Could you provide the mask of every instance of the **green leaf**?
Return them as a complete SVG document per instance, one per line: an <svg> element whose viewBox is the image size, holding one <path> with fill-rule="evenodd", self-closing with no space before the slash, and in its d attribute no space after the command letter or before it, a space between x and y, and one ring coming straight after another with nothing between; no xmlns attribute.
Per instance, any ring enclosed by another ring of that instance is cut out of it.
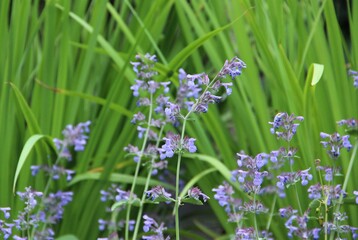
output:
<svg viewBox="0 0 358 240"><path fill-rule="evenodd" d="M86 180L98 180L102 177L101 176L102 173L98 172L85 172L87 173L80 174L75 176L69 184L69 186L71 186L79 182ZM130 184L133 182L133 178L134 178L132 175L116 173L112 173L109 177L109 181L113 182L117 182ZM152 186L162 185L164 187L168 189L175 190L175 187L169 184L159 181L155 180L151 180L149 183L151 187ZM146 183L146 178L142 177L138 177L137 180L137 184L141 185L145 185Z"/></svg>
<svg viewBox="0 0 358 240"><path fill-rule="evenodd" d="M160 196L156 198L152 201L156 203L165 202L169 202L167 201L175 202L175 201L174 199L163 196Z"/></svg>
<svg viewBox="0 0 358 240"><path fill-rule="evenodd" d="M310 66L307 78L307 81L310 81L312 86L316 85L320 80L323 74L324 69L324 65L315 63L314 63Z"/></svg>
<svg viewBox="0 0 358 240"><path fill-rule="evenodd" d="M181 202L190 203L190 204L199 205L203 205L203 202L201 200L193 198L184 198L186 199L182 199Z"/></svg>
<svg viewBox="0 0 358 240"><path fill-rule="evenodd" d="M57 240L78 240L78 239L75 235L67 234L69 235L64 235L58 238L55 239Z"/></svg>
<svg viewBox="0 0 358 240"><path fill-rule="evenodd" d="M69 96L78 97L88 101L102 105L106 105L107 101L106 99L95 96L92 95L79 92L72 91L65 89L60 88L56 88L49 86L42 82L38 80L35 82L37 83L41 86L52 91L56 93L65 95ZM133 113L122 106L118 104L112 102L109 104L109 108L128 117L132 117Z"/></svg>
<svg viewBox="0 0 358 240"><path fill-rule="evenodd" d="M41 133L41 130L35 117L30 107L27 103L25 99L18 88L12 83L10 82L9 84L12 88L14 92L18 103L26 121L28 125L29 129L32 134L36 134Z"/></svg>
<svg viewBox="0 0 358 240"><path fill-rule="evenodd" d="M187 193L190 188L194 186L199 180L210 173L211 173L218 170L215 168L211 168L202 172L191 179L185 186L180 194L180 197L183 198L186 193Z"/></svg>
<svg viewBox="0 0 358 240"><path fill-rule="evenodd" d="M111 211L113 211L123 205L127 205L129 202L129 200L123 200L119 201L113 204L111 208ZM140 207L141 203L140 199L136 198L132 200L131 203L132 206Z"/></svg>
<svg viewBox="0 0 358 240"><path fill-rule="evenodd" d="M37 134L30 137L25 144L22 151L17 165L15 174L14 178L13 187L13 192L15 192L16 183L18 179L20 172L27 159L35 145L39 140L43 139L47 140L47 141L52 148L54 148L54 146L50 137L45 135L41 135Z"/></svg>
<svg viewBox="0 0 358 240"><path fill-rule="evenodd" d="M233 25L237 20L241 18L241 16L234 20L230 23L222 27L216 29L212 31L197 39L184 48L184 49L173 58L169 64L169 69L174 70L178 69L181 64L198 48L202 45L208 40L227 28Z"/></svg>

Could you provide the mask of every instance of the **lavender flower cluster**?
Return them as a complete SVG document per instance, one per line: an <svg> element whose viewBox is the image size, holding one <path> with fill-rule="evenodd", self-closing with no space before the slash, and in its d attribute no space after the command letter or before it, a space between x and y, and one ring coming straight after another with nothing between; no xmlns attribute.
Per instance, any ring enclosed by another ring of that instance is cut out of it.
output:
<svg viewBox="0 0 358 240"><path fill-rule="evenodd" d="M143 230L145 233L149 233L151 235L145 235L141 238L144 240L170 240L170 237L168 236L164 238L164 233L162 232L166 230L166 228L164 225L164 223L159 224L152 218L146 215L143 216L144 222Z"/></svg>
<svg viewBox="0 0 358 240"><path fill-rule="evenodd" d="M138 138L142 140L142 147L138 146L129 145L123 149L133 156L133 160L139 165L142 165L142 161L147 161L143 164L149 167L149 173L156 175L159 171L167 168L169 158L173 158L176 154L180 156L185 152L193 153L197 151L195 143L196 139L184 135L186 122L192 113L204 113L208 111L209 104L218 103L223 97L216 94L220 88L225 89L225 94L229 96L232 92L232 87L233 83L225 81L227 74L233 79L242 74L242 69L246 67L245 63L236 57L226 62L214 79L210 80L209 76L205 73L193 74L188 74L182 69L179 70L179 86L175 94L176 98L173 101L170 95L170 82L160 82L156 81L157 71L155 71L155 67L157 60L155 55L146 54L136 56L136 61L131 63L136 74L137 78L134 85L131 88L134 97L138 97L137 106L145 109L134 114L131 123L137 124ZM197 204L201 204L210 198L197 187L191 188L183 198L177 199L172 198L172 194L168 192L161 186L156 186L151 189L144 189L144 193L152 202L175 202L177 207L185 202ZM151 230L157 234L144 236L143 239L164 239L162 232L164 228L146 215L144 217L145 232ZM164 127L168 125L173 125L177 128L183 123L183 128L181 133L165 132ZM179 189L176 189L177 196Z"/></svg>
<svg viewBox="0 0 358 240"><path fill-rule="evenodd" d="M102 202L108 203L112 206L115 203L119 203L121 202L126 203L130 198L130 191L123 191L117 184L112 184L105 190L100 191L101 198L100 198ZM107 230L109 231L109 235L112 236L117 235L117 232L122 230L125 226L125 220L121 220L117 221L116 219L109 218L111 219L99 219L98 222L100 231L103 232ZM125 204L117 206L114 211L117 214L125 209ZM128 224L131 231L134 230L135 220L129 220ZM111 208L107 207L105 212L109 213L112 212ZM132 197L133 201L137 199L137 195ZM109 239L107 238L100 238L103 239Z"/></svg>
<svg viewBox="0 0 358 240"><path fill-rule="evenodd" d="M308 186L309 182L313 180L313 176L310 172L310 168L296 171L292 171L293 160L296 156L297 149L291 146L266 153L261 153L252 158L243 152L237 153L237 161L238 169L232 171L232 179L233 183L238 182L243 192L247 194L248 200L244 198L237 198L234 189L231 184L225 182L217 188L212 189L215 193L214 197L227 213L229 222L237 222L239 226L236 231L235 239L255 239L259 238L270 239L270 233L259 231L258 227L245 227L244 222L247 214L252 213L255 223L257 214L267 213L269 209L265 207L259 199L263 194L273 193L282 198L286 197L286 189L293 185L297 188L296 183L300 182L302 186ZM312 219L317 219L310 211L310 207L304 212L302 212L299 198L297 193L297 201L300 211L294 209L290 206L280 209L279 213L281 217L286 219L285 226L288 231L286 235L290 238L295 236L301 239L319 239L321 233L328 234L334 231L339 235L351 233L353 239L358 238L357 228L349 226L344 223L345 217L336 218L344 214L337 211L333 212L334 219L331 221L327 218L323 221L320 227L310 228ZM323 173L326 184L320 183L310 185L307 190L308 198L312 200L312 204L320 203L316 210L319 212L327 211L338 204L340 204L341 199L347 197L348 194L343 190L341 184L332 185L334 177L340 173L340 167L322 166L318 160L316 170ZM273 126L270 130L278 139L282 139L289 143L296 132L299 122L303 122L303 117L285 113L278 113L275 117L273 122L268 123ZM353 147L349 141L349 135L341 136L337 133L331 134L321 133L321 136L325 141L320 142L327 150L329 157L335 160L340 156L341 149L345 147L348 151ZM354 119L342 120L337 123L340 125L355 126L356 123ZM280 169L284 167L287 162L291 172L279 172ZM358 191L352 191L357 203L358 205Z"/></svg>
<svg viewBox="0 0 358 240"><path fill-rule="evenodd" d="M63 216L65 206L71 202L73 197L73 192L68 192L58 191L54 193L48 193L46 188L45 192L34 191L31 186L25 188L25 192L16 192L21 201L24 202L24 209L18 213L17 217L10 223L4 221L0 219L0 237L2 233L4 239L8 239L11 237L16 240L35 239L54 239L55 233L51 226L60 221ZM78 124L77 126L68 125L63 132L64 140L54 139L54 142L58 150L58 158L52 166L47 165L35 166L31 166L32 174L34 176L41 170L48 174L49 178L48 181L57 180L59 179L61 175L67 175L66 180L71 180L74 171L66 169L59 165L60 160L63 159L71 160L72 156L70 148L73 147L75 151L83 151L87 141L88 136L84 134L89 133L89 129L90 121ZM4 214L5 219L10 219L10 207L0 208L0 209ZM14 232L32 233L27 236L17 236Z"/></svg>

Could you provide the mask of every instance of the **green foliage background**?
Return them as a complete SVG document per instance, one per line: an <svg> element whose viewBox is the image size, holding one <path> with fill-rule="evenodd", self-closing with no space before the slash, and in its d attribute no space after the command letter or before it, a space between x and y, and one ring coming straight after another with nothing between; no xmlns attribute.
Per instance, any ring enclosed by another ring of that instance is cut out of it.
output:
<svg viewBox="0 0 358 240"><path fill-rule="evenodd" d="M226 1L182 0L131 1L125 0L104 1L38 0L1 0L0 5L0 134L0 206L16 206L13 212L20 208L12 189L15 171L21 151L28 138L35 134L43 134L60 138L64 125L92 120L90 139L85 152L77 154L69 166L77 172L77 180L69 185L62 181L58 187L75 191L74 201L67 210L64 220L58 229L59 235L71 233L82 239L91 239L98 235L97 219L104 216L102 204L99 199L99 190L108 185L108 180L126 184L130 184L135 165L131 159L125 156L123 149L129 143L136 143L136 128L130 124L131 115L136 111L136 100L129 89L135 78L129 62L134 59L135 54L148 52L157 54L159 62L156 67L162 79L177 84L177 70L182 67L189 73L207 72L213 74L219 71L225 60L236 55L247 63L247 67L242 76L235 81L233 93L226 101L217 107L212 105L208 113L196 117L189 125L187 134L196 138L200 155L189 157L184 161L186 172L182 177L186 182L212 166L217 170L208 172L198 183L201 189L213 199L212 189L220 184L236 166L235 153L242 150L253 155L277 149L280 145L270 133L268 123L279 110L304 116L305 120L299 128L295 143L298 147L301 158L296 161L295 169L314 168L314 160L318 158L328 165L328 158L320 145L319 131L331 133L338 130L336 121L358 116L358 94L347 74L347 68L358 69L358 1L352 1L347 7L350 35L343 37L332 0L273 1L247 0ZM199 212L190 212L182 217L183 221L195 222L187 227L188 233L205 232L204 238L218 238L222 233L208 230L213 226L224 229L228 233L232 233L236 227L227 223L225 211L214 200L210 200L208 207ZM16 190L23 191L24 187L32 185L41 190L44 184L45 176L34 179L30 172L30 165L49 161L55 152L42 140L32 152L21 170ZM324 64L323 77L317 85L311 86L312 77L308 71L312 63ZM286 234L281 225L274 224L271 229L278 239L284 239ZM350 154L344 153L338 164L347 169ZM352 177L347 188L348 192L358 188L358 179ZM358 226L358 214L350 214L350 225ZM287 200L281 200L276 208L288 205ZM196 235L190 235L190 239L204 239ZM306 208L310 202L303 198L303 204ZM345 209L354 213L354 209L346 205ZM352 171L357 173L357 163ZM303 187L302 196L307 194ZM266 225L264 217L261 224Z"/></svg>

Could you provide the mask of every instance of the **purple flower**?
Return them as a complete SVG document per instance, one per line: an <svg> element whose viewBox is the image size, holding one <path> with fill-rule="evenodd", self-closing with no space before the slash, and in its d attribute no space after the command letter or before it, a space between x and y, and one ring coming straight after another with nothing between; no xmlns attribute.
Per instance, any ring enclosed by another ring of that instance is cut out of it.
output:
<svg viewBox="0 0 358 240"><path fill-rule="evenodd" d="M338 125L340 126L344 126L344 125L349 129L356 129L358 126L358 119L357 119L351 118L353 119L348 119L346 120L344 119L337 122Z"/></svg>
<svg viewBox="0 0 358 240"><path fill-rule="evenodd" d="M138 138L141 138L139 139L143 138L144 133L146 132L147 128L144 128L140 126L137 126L138 136Z"/></svg>
<svg viewBox="0 0 358 240"><path fill-rule="evenodd" d="M184 141L183 148L188 150L188 151L192 153L196 152L197 148L194 143L197 140L193 138L185 138Z"/></svg>
<svg viewBox="0 0 358 240"><path fill-rule="evenodd" d="M124 147L124 151L129 152L129 153L134 155L134 161L137 162L138 162L141 156L140 157L140 152L138 147L136 146L130 145L130 144L126 147Z"/></svg>
<svg viewBox="0 0 358 240"><path fill-rule="evenodd" d="M141 122L145 120L145 115L143 113L139 112L135 114L134 114L132 119L131 122L132 124L136 124L137 122Z"/></svg>
<svg viewBox="0 0 358 240"><path fill-rule="evenodd" d="M321 141L321 143L323 146L323 147L328 149L327 152L332 159L336 159L339 157L341 148L346 148L348 152L352 147L352 146L348 139L350 135L346 135L341 137L340 134L336 133L330 134L332 135L322 132L321 131L320 136L324 139L329 138L328 141Z"/></svg>
<svg viewBox="0 0 358 240"><path fill-rule="evenodd" d="M201 191L198 187L194 187L188 190L188 196L191 198L195 198L193 199L199 200L200 195L205 203L209 197L201 192Z"/></svg>
<svg viewBox="0 0 358 240"><path fill-rule="evenodd" d="M144 221L143 230L145 232L153 232L153 234L151 235L147 235L142 237L142 239L149 240L167 240L171 239L169 237L165 238L164 237L163 231L167 230L166 229L166 228L162 222L160 225L152 218L146 215L143 216Z"/></svg>
<svg viewBox="0 0 358 240"><path fill-rule="evenodd" d="M301 122L305 119L301 116L296 116L293 114L289 115L284 112L283 112L276 114L276 115L273 122L268 122L273 126L270 130L272 134L276 134L277 138L281 138L288 142L291 141L292 137L296 134L297 128L300 125L297 123L295 123L295 121L299 121Z"/></svg>
<svg viewBox="0 0 358 240"><path fill-rule="evenodd" d="M26 187L25 190L25 192L17 192L17 193L20 198L20 199L24 201L26 205L25 210L28 213L33 209L35 208L38 202L37 203L37 198L42 197L43 193L32 190L31 187Z"/></svg>
<svg viewBox="0 0 358 240"><path fill-rule="evenodd" d="M12 230L13 224L3 223L4 222L0 220L0 234L2 231L3 236L5 240L9 238L11 236L12 232Z"/></svg>
<svg viewBox="0 0 358 240"><path fill-rule="evenodd" d="M45 172L47 174L52 177L53 180L58 180L62 174L67 176L66 179L68 181L72 180L73 174L75 174L75 171L63 168L63 167L56 165L50 166L44 165L40 165L38 166L31 166L32 175L34 176L41 170Z"/></svg>
<svg viewBox="0 0 358 240"><path fill-rule="evenodd" d="M152 94L154 94L156 91L160 86L160 84L152 80L150 81L148 81L148 92Z"/></svg>
<svg viewBox="0 0 358 240"><path fill-rule="evenodd" d="M174 121L175 121L178 116L180 116L180 106L176 104L169 102L167 102L165 110L165 114L169 120Z"/></svg>
<svg viewBox="0 0 358 240"><path fill-rule="evenodd" d="M335 186L322 185L322 189L324 196L324 198L327 199L327 205L331 205L333 199L334 200L338 199L342 196L344 199L347 195L348 194L344 191L342 189L340 184L339 184Z"/></svg>
<svg viewBox="0 0 358 240"><path fill-rule="evenodd" d="M81 123L75 126L69 125L68 124L62 133L65 139L61 140L55 138L54 140L53 140L56 146L59 151L59 156L65 158L69 160L71 160L72 157L70 152L69 147L73 146L74 147L74 151L83 151L87 142L88 136L84 134L89 133L89 125L92 123L89 121Z"/></svg>
<svg viewBox="0 0 358 240"><path fill-rule="evenodd" d="M41 166L30 166L31 171L32 175L32 176L36 176L40 170L41 168Z"/></svg>
<svg viewBox="0 0 358 240"><path fill-rule="evenodd" d="M161 186L158 186L154 187L150 190L146 191L146 193L148 196L148 197L152 198L153 201L159 197L163 197L164 198L169 199L171 198L171 194L166 192L164 188Z"/></svg>
<svg viewBox="0 0 358 240"><path fill-rule="evenodd" d="M55 193L50 193L43 201L46 216L46 220L49 224L53 224L57 222L62 218L64 211L64 207L69 204L72 200L73 196L73 192L65 192L59 191Z"/></svg>
<svg viewBox="0 0 358 240"><path fill-rule="evenodd" d="M136 84L135 84L129 88L132 90L133 90L133 96L138 97L139 95L139 91L141 88L145 88L145 86L144 81L139 80L135 80Z"/></svg>
<svg viewBox="0 0 358 240"><path fill-rule="evenodd" d="M279 181L276 183L277 187L283 190L285 186L286 185L290 185L295 183L299 181L299 179L301 179L301 183L303 186L308 184L308 180L312 180L312 175L307 172L311 169L307 169L305 170L298 171L296 172L292 172L282 173L278 176L277 177Z"/></svg>
<svg viewBox="0 0 358 240"><path fill-rule="evenodd" d="M355 200L356 204L358 204L358 191L353 191L354 196L355 194L356 199Z"/></svg>
<svg viewBox="0 0 358 240"><path fill-rule="evenodd" d="M169 88L170 82L161 82L160 85L163 86L164 90L163 89L164 93L168 93L169 92Z"/></svg>
<svg viewBox="0 0 358 240"><path fill-rule="evenodd" d="M238 182L243 183L245 182L245 179L249 172L247 171L243 171L245 170L237 169L239 170L235 170L231 172L232 176L231 180L235 181L237 180Z"/></svg>
<svg viewBox="0 0 358 240"><path fill-rule="evenodd" d="M99 230L102 231L104 231L106 228L107 223L108 225L108 221L101 219L99 219L98 222L99 226Z"/></svg>
<svg viewBox="0 0 358 240"><path fill-rule="evenodd" d="M219 185L218 189L217 187L211 190L217 193L214 196L214 197L218 202L220 206L225 207L226 212L230 212L230 209L232 201L232 196L234 192L234 191L231 185L230 185L226 182L224 182L223 185Z"/></svg>
<svg viewBox="0 0 358 240"><path fill-rule="evenodd" d="M162 160L166 158L170 158L174 156L174 153L178 150L186 150L189 152L196 152L197 148L194 143L196 140L193 138L184 137L182 144L181 142L181 138L179 134L174 134L170 132L169 132L166 137L162 139L165 140L165 144L160 148L158 150L160 154L160 157Z"/></svg>
<svg viewBox="0 0 358 240"><path fill-rule="evenodd" d="M245 212L250 212L255 214L266 213L268 210L261 202L257 201L248 201L250 202L246 202L241 206L239 206L239 210Z"/></svg>
<svg viewBox="0 0 358 240"><path fill-rule="evenodd" d="M0 212L1 210L4 214L4 216L7 220L10 216L10 213L8 212L12 209L9 207L3 207L5 208L0 208Z"/></svg>
<svg viewBox="0 0 358 240"><path fill-rule="evenodd" d="M308 188L309 198L312 199L320 199L322 197L321 193L322 189L321 185L318 183L319 184L312 185Z"/></svg>
<svg viewBox="0 0 358 240"><path fill-rule="evenodd" d="M174 156L174 152L176 151L177 147L175 143L174 141L173 143L173 139L169 138L162 138L165 140L165 144L163 145L162 146L160 150L160 157L161 159L170 158Z"/></svg>
<svg viewBox="0 0 358 240"><path fill-rule="evenodd" d="M227 95L231 95L232 91L231 86L232 88L233 83L231 82L229 83L221 83L221 87L222 86L225 88L226 92Z"/></svg>
<svg viewBox="0 0 358 240"><path fill-rule="evenodd" d="M213 103L217 103L220 101L221 97L213 95L213 94L208 91L207 91L202 94L198 101L194 110L195 112L199 112L206 113L208 110L208 104Z"/></svg>
<svg viewBox="0 0 358 240"><path fill-rule="evenodd" d="M270 164L269 169L280 169L287 161L292 165L294 162L294 157L297 151L297 149L292 147L288 149L282 147L278 150L271 151L271 152L268 156L272 164Z"/></svg>
<svg viewBox="0 0 358 240"><path fill-rule="evenodd" d="M15 240L27 240L27 237L20 237L16 235L14 235L13 238Z"/></svg>
<svg viewBox="0 0 358 240"><path fill-rule="evenodd" d="M159 95L156 99L157 106L154 111L156 112L154 113L161 114L165 114L165 109L170 98L168 97L163 96L165 95Z"/></svg>
<svg viewBox="0 0 358 240"><path fill-rule="evenodd" d="M128 191L124 191L118 188L116 188L117 196L116 194L115 199L118 203L119 201L128 200L130 197L130 192Z"/></svg>
<svg viewBox="0 0 358 240"><path fill-rule="evenodd" d="M354 80L353 84L355 88L358 88L358 73L357 71L349 70L348 73L349 75L353 76L353 82Z"/></svg>
<svg viewBox="0 0 358 240"><path fill-rule="evenodd" d="M265 176L269 175L268 174L268 172L264 171L265 172L260 172L256 171L254 174L255 178L254 176L253 184L256 186L261 186L261 185L263 182L264 175Z"/></svg>
<svg viewBox="0 0 358 240"><path fill-rule="evenodd" d="M230 60L229 62L227 59L223 67L219 73L218 74L219 77L225 77L225 75L230 75L232 79L235 79L235 77L241 75L243 67L244 68L246 68L246 64L243 61L236 57L235 57Z"/></svg>
<svg viewBox="0 0 358 240"><path fill-rule="evenodd" d="M298 211L294 209L290 206L286 208L280 208L279 211L281 217L287 218L291 217L291 216L296 214Z"/></svg>
<svg viewBox="0 0 358 240"><path fill-rule="evenodd" d="M133 71L138 75L136 76L140 79L146 80L149 80L154 76L158 74L156 71L153 71L154 65L157 60L155 55L151 55L148 53L147 52L144 56L140 55L139 54L135 57L138 62L131 62L131 63L133 67Z"/></svg>
<svg viewBox="0 0 358 240"><path fill-rule="evenodd" d="M305 170L299 171L299 173L298 173L301 178L302 182L301 180L301 184L304 186L307 185L309 180L312 180L312 175L307 172L311 169L307 169Z"/></svg>
<svg viewBox="0 0 358 240"><path fill-rule="evenodd" d="M255 231L253 227L249 227L251 228L237 228L235 234L236 239L235 237L235 239L250 240L256 239L255 235Z"/></svg>
<svg viewBox="0 0 358 240"><path fill-rule="evenodd" d="M315 228L311 230L311 234L312 234L314 240L318 240L319 238L319 232L322 230L319 228Z"/></svg>

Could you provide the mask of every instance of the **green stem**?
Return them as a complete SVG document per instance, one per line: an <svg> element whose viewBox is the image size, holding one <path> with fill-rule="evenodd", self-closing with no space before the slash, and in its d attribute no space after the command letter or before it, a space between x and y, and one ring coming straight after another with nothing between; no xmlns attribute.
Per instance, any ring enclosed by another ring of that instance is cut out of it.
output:
<svg viewBox="0 0 358 240"><path fill-rule="evenodd" d="M38 219L40 212L40 211L44 206L44 201L50 188L51 182L54 174L55 173L51 172L49 174L48 180L47 182L41 198L40 206L36 215L35 219ZM35 228L33 228L31 232L31 237L28 239L33 239L34 237L35 232ZM53 166L56 165L58 165L61 158L61 157L58 156ZM44 223L44 225L42 227L43 231L46 228L47 224L48 223ZM60 154L63 151L64 147L60 150Z"/></svg>
<svg viewBox="0 0 358 240"><path fill-rule="evenodd" d="M275 194L274 197L273 202L272 204L270 213L268 221L266 227L266 231L268 232L270 227L273 216L274 209L276 204L277 198L277 194Z"/></svg>
<svg viewBox="0 0 358 240"><path fill-rule="evenodd" d="M344 184L343 182L342 192L345 192L347 188L348 182L350 178L350 176L352 172L353 167L355 158L356 158L358 146L358 138L356 138L355 144L353 150L352 156L351 156L347 172L345 175ZM339 212L342 204L343 199L343 195L341 194L337 203L334 210L335 213ZM333 230L332 233L330 235L330 240L333 240L334 236Z"/></svg>
<svg viewBox="0 0 358 240"><path fill-rule="evenodd" d="M259 233L257 223L256 214L254 211L254 221L255 235L256 237L254 238L259 239ZM256 207L256 194L255 192L253 202L253 206Z"/></svg>
<svg viewBox="0 0 358 240"><path fill-rule="evenodd" d="M297 202L298 204L300 215L301 215L303 214L302 209L300 202L299 196L296 184L294 184L295 193ZM292 173L293 171L292 164L290 162L290 169Z"/></svg>
<svg viewBox="0 0 358 240"><path fill-rule="evenodd" d="M153 94L151 94L150 97L149 114L148 119L146 132L145 133L143 142L136 167L132 185L131 188L130 195L128 201L126 216L125 235L125 239L128 240L129 238L129 223L131 210L131 206L133 198L134 191L136 186L137 179L139 174L139 168L140 170L142 156L144 152L148 139L149 131L152 118L153 104Z"/></svg>
<svg viewBox="0 0 358 240"><path fill-rule="evenodd" d="M175 210L175 221L176 235L176 239L179 240L180 238L179 218L179 208L180 204L179 193L179 184L180 168L181 158L182 154L179 154L178 157L177 169L176 176L176 193Z"/></svg>
<svg viewBox="0 0 358 240"><path fill-rule="evenodd" d="M179 199L179 189L180 169L183 147L184 136L186 125L187 120L191 113L193 113L196 108L200 102L201 99L208 90L216 81L218 77L218 73L213 79L206 87L203 92L197 100L190 110L183 119L183 125L181 133L180 143L178 157L177 167L176 174L176 178L175 205L174 210L175 220L176 236L176 240L180 240L180 234L179 229L180 231L179 224L179 209L181 201L181 199Z"/></svg>
<svg viewBox="0 0 358 240"><path fill-rule="evenodd" d="M146 180L146 183L143 192L141 200L141 204L140 204L134 230L133 235L133 239L136 239L138 232L141 219L143 211L144 203L144 202L146 198L146 191L147 191L149 187L149 183L151 178L153 167L152 168L155 159L154 155L151 160L151 163ZM164 129L164 125L160 130L156 144L156 148L160 147L159 146L160 140Z"/></svg>

